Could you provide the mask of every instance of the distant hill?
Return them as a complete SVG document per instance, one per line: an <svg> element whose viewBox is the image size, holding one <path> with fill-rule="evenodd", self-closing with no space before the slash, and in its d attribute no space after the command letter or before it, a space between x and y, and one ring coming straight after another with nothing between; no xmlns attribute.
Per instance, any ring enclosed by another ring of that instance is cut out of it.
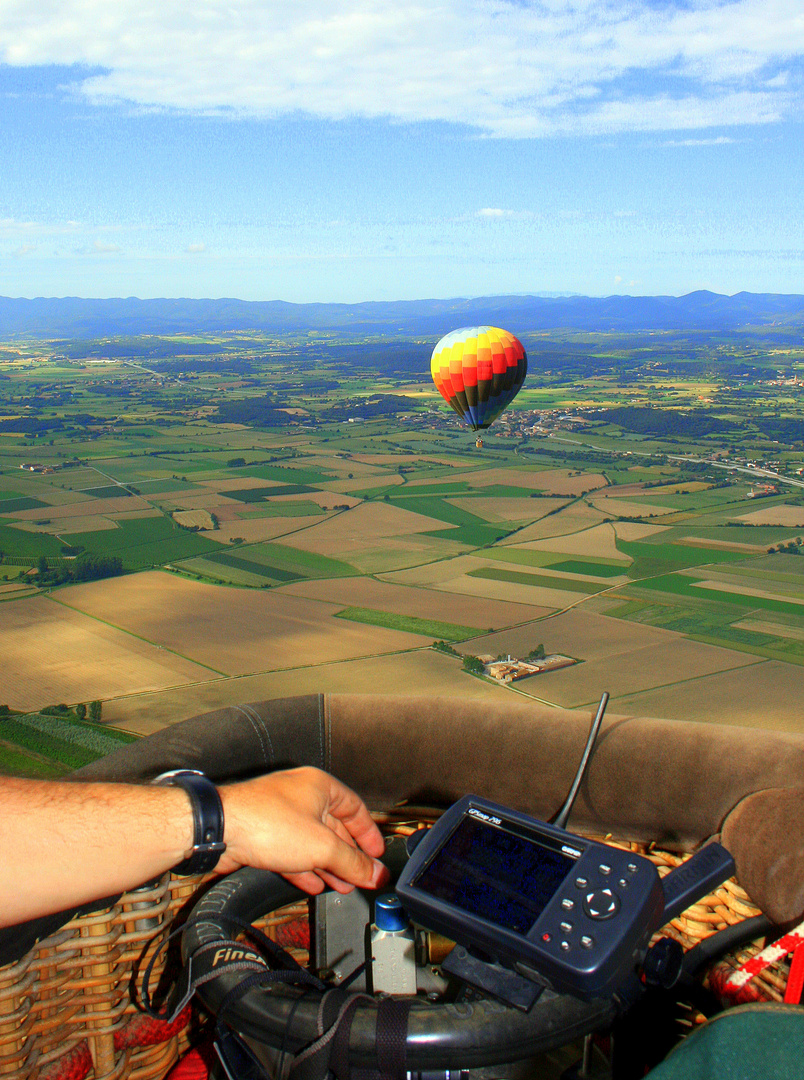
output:
<svg viewBox="0 0 804 1080"><path fill-rule="evenodd" d="M294 304L281 301L253 302L230 299L162 299L0 298L0 340L18 337L92 339L108 336L249 330L280 332L323 330L360 334L406 334L439 335L462 325L487 324L504 326L516 332L558 328L601 331L676 330L731 330L749 326L804 326L804 295L738 293L732 297L699 290L684 296L613 296L602 298L577 297L501 296L467 299L370 302L355 304Z"/></svg>

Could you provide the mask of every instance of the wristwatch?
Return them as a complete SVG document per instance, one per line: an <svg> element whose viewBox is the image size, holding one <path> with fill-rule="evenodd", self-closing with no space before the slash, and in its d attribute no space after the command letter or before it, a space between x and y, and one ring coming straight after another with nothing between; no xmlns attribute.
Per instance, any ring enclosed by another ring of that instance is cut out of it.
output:
<svg viewBox="0 0 804 1080"><path fill-rule="evenodd" d="M152 782L160 786L180 786L189 794L192 806L194 829L193 845L179 864L172 868L174 873L181 875L202 874L214 869L227 845L223 842L224 822L222 802L216 786L200 770L178 769L159 774Z"/></svg>

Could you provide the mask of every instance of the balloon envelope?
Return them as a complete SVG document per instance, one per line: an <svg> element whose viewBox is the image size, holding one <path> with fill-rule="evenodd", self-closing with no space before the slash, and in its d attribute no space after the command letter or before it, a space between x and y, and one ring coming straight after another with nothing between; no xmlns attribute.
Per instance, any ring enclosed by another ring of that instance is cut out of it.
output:
<svg viewBox="0 0 804 1080"><path fill-rule="evenodd" d="M488 428L520 390L527 372L527 359L525 351L518 339L508 332L495 326L464 327L451 332L439 340L433 352L431 360L431 373L437 389L459 416L474 430Z"/></svg>

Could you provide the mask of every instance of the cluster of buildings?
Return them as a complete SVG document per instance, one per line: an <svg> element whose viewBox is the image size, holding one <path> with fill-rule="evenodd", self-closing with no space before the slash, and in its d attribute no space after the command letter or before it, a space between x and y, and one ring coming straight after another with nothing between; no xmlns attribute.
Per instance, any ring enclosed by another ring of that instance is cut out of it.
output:
<svg viewBox="0 0 804 1080"><path fill-rule="evenodd" d="M505 660L498 660L489 655L478 657L484 664L484 673L500 682L508 683L532 676L574 665L577 661L574 658L559 654L553 654L547 655L540 659L519 660L509 654Z"/></svg>

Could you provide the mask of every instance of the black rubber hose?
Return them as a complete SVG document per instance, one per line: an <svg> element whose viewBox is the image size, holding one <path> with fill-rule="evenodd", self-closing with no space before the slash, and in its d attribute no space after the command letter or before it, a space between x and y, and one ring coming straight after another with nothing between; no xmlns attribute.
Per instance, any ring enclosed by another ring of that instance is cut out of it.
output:
<svg viewBox="0 0 804 1080"><path fill-rule="evenodd" d="M682 977L694 978L705 968L725 954L759 937L763 937L779 929L764 915L760 914L733 925L729 926L705 939L691 949L685 954L682 965Z"/></svg>
<svg viewBox="0 0 804 1080"><path fill-rule="evenodd" d="M420 997L413 1002L409 1017L406 1059L412 1072L455 1067L474 1068L520 1060L558 1047L589 1032L609 1026L616 1014L616 1005L607 999L588 1002L547 990L528 1014L488 999L462 1003L432 1003ZM182 955L184 963L201 945L239 933L232 918L251 920L306 896L279 876L262 871L243 869L214 885L193 909L182 937ZM262 1044L295 1052L315 1039L320 992L275 985L251 988L227 1010L226 1021L238 1033ZM357 1006L351 1031L350 1058L354 1067L376 1068L376 1007L370 1003ZM197 992L207 1010L216 1015L226 996L242 978L242 973L223 973L200 986ZM205 953L193 971L204 975L210 953Z"/></svg>

